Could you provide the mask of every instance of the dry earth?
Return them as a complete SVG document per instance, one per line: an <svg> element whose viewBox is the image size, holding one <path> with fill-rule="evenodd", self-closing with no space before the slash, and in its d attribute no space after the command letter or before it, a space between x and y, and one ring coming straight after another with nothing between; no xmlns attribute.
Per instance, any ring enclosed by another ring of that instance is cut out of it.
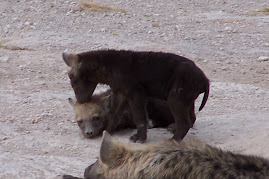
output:
<svg viewBox="0 0 269 179"><path fill-rule="evenodd" d="M269 157L269 14L266 9L269 5L267 0L252 1L248 0L183 0L179 1L173 0L164 1L156 0L112 0L108 1L98 0L98 4L109 8L96 7L91 9L83 8L74 0L52 0L48 1L34 0L1 0L0 5L0 105L0 179L35 178L50 179L59 178L65 173L82 176L85 168L97 158L100 138L92 140L85 139L79 132L77 125L73 122L73 112L66 99L74 96L67 74L68 69L61 57L62 51L75 52L106 48L161 51L170 52L185 56L195 61L203 70L211 80L211 94L205 109L197 114L198 119L193 129L188 133L187 138L197 138L205 142L232 151ZM148 132L148 141L158 141L172 137L165 129L153 129ZM115 134L116 138L124 142L129 142L128 137L136 130L128 130ZM100 85L99 90L105 88ZM197 105L201 102L199 98Z"/></svg>

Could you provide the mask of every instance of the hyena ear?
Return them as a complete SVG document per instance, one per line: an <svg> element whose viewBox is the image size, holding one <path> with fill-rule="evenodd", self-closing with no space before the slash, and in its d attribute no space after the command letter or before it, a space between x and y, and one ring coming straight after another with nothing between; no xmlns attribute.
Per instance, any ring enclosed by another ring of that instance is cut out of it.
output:
<svg viewBox="0 0 269 179"><path fill-rule="evenodd" d="M115 167L117 164L118 155L121 155L119 150L118 150L120 146L116 143L116 142L110 135L107 131L103 131L103 135L100 150L100 158L102 162L110 167Z"/></svg>
<svg viewBox="0 0 269 179"><path fill-rule="evenodd" d="M105 112L109 112L111 108L111 96L106 96L105 98L104 96L100 102L101 107L102 107Z"/></svg>
<svg viewBox="0 0 269 179"><path fill-rule="evenodd" d="M62 54L63 58L63 59L68 66L73 68L74 67L78 66L78 62L79 58L76 54L64 53Z"/></svg>
<svg viewBox="0 0 269 179"><path fill-rule="evenodd" d="M75 100L71 99L73 98L68 98L68 100L71 106L74 107L75 107L75 102L76 104Z"/></svg>

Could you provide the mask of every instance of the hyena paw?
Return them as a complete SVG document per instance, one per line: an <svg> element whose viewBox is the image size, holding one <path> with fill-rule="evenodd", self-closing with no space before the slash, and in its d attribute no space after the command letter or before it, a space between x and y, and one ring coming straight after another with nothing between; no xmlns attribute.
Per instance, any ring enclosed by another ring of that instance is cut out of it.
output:
<svg viewBox="0 0 269 179"><path fill-rule="evenodd" d="M175 123L170 124L167 128L167 129L170 133L175 134L176 130L176 128Z"/></svg>
<svg viewBox="0 0 269 179"><path fill-rule="evenodd" d="M135 143L137 142L138 143L144 143L146 141L146 137L140 136L137 135L139 134L134 134L134 135L130 137L130 140Z"/></svg>
<svg viewBox="0 0 269 179"><path fill-rule="evenodd" d="M130 139L132 142L136 142L138 139L138 138L137 134L135 134L131 136Z"/></svg>

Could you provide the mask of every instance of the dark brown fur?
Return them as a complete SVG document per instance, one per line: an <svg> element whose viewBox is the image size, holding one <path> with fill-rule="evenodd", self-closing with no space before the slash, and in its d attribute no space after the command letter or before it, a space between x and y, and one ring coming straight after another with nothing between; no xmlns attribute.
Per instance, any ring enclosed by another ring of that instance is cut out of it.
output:
<svg viewBox="0 0 269 179"><path fill-rule="evenodd" d="M128 104L127 104L116 114L111 115L111 113L116 113L116 111L112 111L113 107L111 105L119 102L112 102L113 99L119 101L123 99L119 96L115 98L111 90L106 91L106 92L98 94L99 95L94 94L89 102L82 104L78 103L77 101L69 98L70 105L73 106L75 114L75 120L80 128L84 136L88 138L92 138L100 134L109 127L112 132L117 131L128 128L135 128L135 124L132 117L130 108ZM174 122L173 116L170 111L168 107L164 102L157 100L149 99L146 106L150 127L166 127ZM117 118L109 118L109 116L114 116ZM112 128L108 126L114 126Z"/></svg>
<svg viewBox="0 0 269 179"><path fill-rule="evenodd" d="M100 152L99 160L85 170L84 177L86 179L269 179L269 160L260 157L248 155L237 154L227 151L223 151L219 149L202 143L198 141L183 142L179 143L173 140L170 140L158 143L146 144L138 146L132 146L120 143L111 138L108 133L104 132Z"/></svg>
<svg viewBox="0 0 269 179"><path fill-rule="evenodd" d="M186 134L196 119L194 111L194 102L200 93L205 93L199 111L203 108L207 100L209 93L209 81L201 70L191 60L171 53L151 52L141 52L109 50L100 50L98 51L93 51L77 54L63 54L63 58L67 65L71 67L69 74L70 80L78 102L83 103L90 101L92 95L95 88L98 83L102 83L110 85L114 95L123 95L125 100L118 104L113 105L116 109L120 111L122 106L128 103L131 109L132 113L137 129L137 133L130 138L134 142L138 141L143 142L147 139L147 123L145 109L146 102L148 98L154 98L166 101L172 113L175 120L176 131L173 138L180 141Z"/></svg>

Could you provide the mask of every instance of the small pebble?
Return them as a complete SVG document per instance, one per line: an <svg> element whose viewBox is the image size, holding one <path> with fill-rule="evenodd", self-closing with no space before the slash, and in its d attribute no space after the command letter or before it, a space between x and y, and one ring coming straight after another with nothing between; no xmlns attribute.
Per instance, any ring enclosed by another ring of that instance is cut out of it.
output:
<svg viewBox="0 0 269 179"><path fill-rule="evenodd" d="M232 31L232 28L228 26L227 27L226 26L224 30L227 31Z"/></svg>
<svg viewBox="0 0 269 179"><path fill-rule="evenodd" d="M263 61L269 61L269 56L260 56L258 59L258 61L262 62Z"/></svg>

